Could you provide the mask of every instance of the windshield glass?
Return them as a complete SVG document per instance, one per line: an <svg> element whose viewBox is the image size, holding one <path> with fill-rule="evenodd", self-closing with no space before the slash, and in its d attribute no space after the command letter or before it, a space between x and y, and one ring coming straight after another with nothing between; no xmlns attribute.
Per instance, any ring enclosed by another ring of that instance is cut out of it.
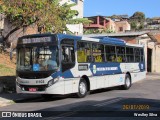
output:
<svg viewBox="0 0 160 120"><path fill-rule="evenodd" d="M41 71L56 70L58 67L58 51L57 46L37 46L35 47L28 47L18 48L17 65L17 70L20 71Z"/></svg>

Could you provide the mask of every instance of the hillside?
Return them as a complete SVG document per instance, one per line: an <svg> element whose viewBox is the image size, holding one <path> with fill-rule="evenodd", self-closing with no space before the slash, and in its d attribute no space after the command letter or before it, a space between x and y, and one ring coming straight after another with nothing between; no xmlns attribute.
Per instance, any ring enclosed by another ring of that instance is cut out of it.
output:
<svg viewBox="0 0 160 120"><path fill-rule="evenodd" d="M16 66L15 61L15 57L12 62L11 60L10 62L10 58L8 54L1 54L0 52L0 76L14 76L15 74L15 70Z"/></svg>

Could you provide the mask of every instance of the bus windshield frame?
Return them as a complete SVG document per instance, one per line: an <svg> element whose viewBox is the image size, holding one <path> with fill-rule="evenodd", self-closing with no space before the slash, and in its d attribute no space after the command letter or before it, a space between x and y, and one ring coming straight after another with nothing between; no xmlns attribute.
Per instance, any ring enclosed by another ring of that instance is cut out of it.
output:
<svg viewBox="0 0 160 120"><path fill-rule="evenodd" d="M58 69L59 65L59 60L58 43L56 37L56 35L45 35L39 34L41 35L36 35L26 36L19 38L17 45L17 71L30 72L34 72L50 71L54 71Z"/></svg>

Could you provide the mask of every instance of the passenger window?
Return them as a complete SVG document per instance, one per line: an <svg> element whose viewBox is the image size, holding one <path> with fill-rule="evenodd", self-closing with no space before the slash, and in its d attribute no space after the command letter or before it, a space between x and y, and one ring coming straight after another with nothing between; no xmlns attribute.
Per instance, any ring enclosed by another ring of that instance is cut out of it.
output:
<svg viewBox="0 0 160 120"><path fill-rule="evenodd" d="M125 48L123 47L118 46L116 47L117 57L117 62L126 62L125 52Z"/></svg>
<svg viewBox="0 0 160 120"><path fill-rule="evenodd" d="M135 62L140 62L141 57L140 50L139 48L134 48L135 60Z"/></svg>
<svg viewBox="0 0 160 120"><path fill-rule="evenodd" d="M105 46L106 58L107 62L116 62L116 57L115 46L111 46L107 45Z"/></svg>
<svg viewBox="0 0 160 120"><path fill-rule="evenodd" d="M91 43L83 42L77 42L77 59L79 63L86 62L91 62L92 61L91 52Z"/></svg>
<svg viewBox="0 0 160 120"><path fill-rule="evenodd" d="M126 47L126 52L127 62L134 62L134 57L133 48L129 47Z"/></svg>
<svg viewBox="0 0 160 120"><path fill-rule="evenodd" d="M104 45L95 43L93 43L92 46L92 52L93 58L93 62L104 62L105 61L104 52Z"/></svg>
<svg viewBox="0 0 160 120"><path fill-rule="evenodd" d="M145 61L144 60L144 53L143 49L140 49L141 57L140 55L141 59L141 62Z"/></svg>

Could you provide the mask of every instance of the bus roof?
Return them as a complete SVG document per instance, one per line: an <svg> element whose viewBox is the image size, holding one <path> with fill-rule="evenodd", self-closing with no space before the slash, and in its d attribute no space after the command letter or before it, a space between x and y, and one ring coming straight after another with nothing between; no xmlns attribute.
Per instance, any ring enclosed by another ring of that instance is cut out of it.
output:
<svg viewBox="0 0 160 120"><path fill-rule="evenodd" d="M93 38L82 37L82 41L83 40L91 41L104 43L109 44L122 45L126 45L126 42L125 41L120 39L112 38L105 37L101 39Z"/></svg>
<svg viewBox="0 0 160 120"><path fill-rule="evenodd" d="M62 38L74 39L78 41L80 40L85 41L98 42L107 44L118 45L125 46L125 45L129 46L142 47L143 47L143 45L135 44L130 44L125 42L124 40L120 39L107 37L99 38L95 38L87 37L79 36L64 34L58 34L47 33L43 34L38 34L26 35L19 38L23 38L36 37L48 36L52 36L57 35L59 39L60 40L64 39Z"/></svg>

